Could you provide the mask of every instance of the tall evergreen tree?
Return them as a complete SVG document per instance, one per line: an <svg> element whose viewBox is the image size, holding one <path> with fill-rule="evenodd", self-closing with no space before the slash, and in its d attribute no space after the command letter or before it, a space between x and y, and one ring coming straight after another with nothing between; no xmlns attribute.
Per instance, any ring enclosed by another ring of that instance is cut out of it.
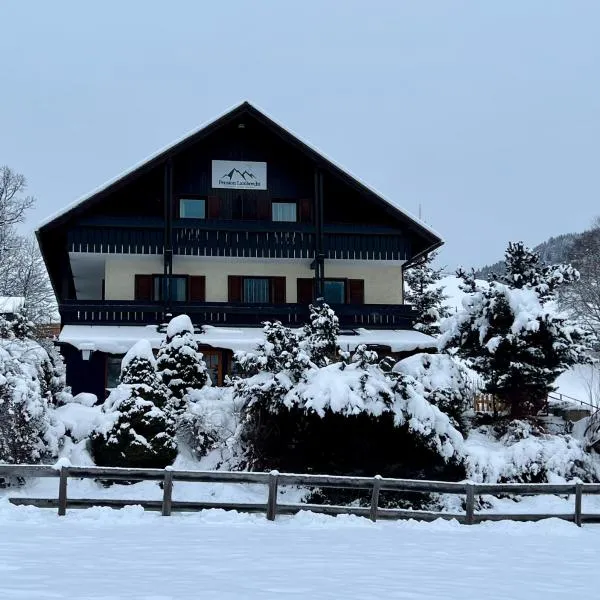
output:
<svg viewBox="0 0 600 600"><path fill-rule="evenodd" d="M418 314L414 328L426 334L435 336L439 334L439 321L449 315L448 308L443 305L447 297L444 293L444 288L439 286L439 282L442 278L442 270L433 268L432 264L438 254L433 252L421 257L404 272L404 280L406 285L405 296L405 303L413 305Z"/></svg>
<svg viewBox="0 0 600 600"><path fill-rule="evenodd" d="M103 409L112 420L112 425L95 432L92 438L92 451L96 464L107 466L162 468L172 463L177 453L175 437L175 418L167 406L169 394L156 370L156 364L150 345L146 340L141 340L127 353L122 362L121 383L110 395L105 402Z"/></svg>
<svg viewBox="0 0 600 600"><path fill-rule="evenodd" d="M304 327L305 345L309 350L310 357L317 367L321 367L338 360L339 347L337 342L337 338L339 334L339 320L334 311L325 303L310 305L309 321Z"/></svg>
<svg viewBox="0 0 600 600"><path fill-rule="evenodd" d="M453 350L466 359L482 378L486 391L493 394L502 402L510 406L512 417L536 414L545 402L549 392L553 390L556 377L575 363L588 361L588 339L584 331L556 309L556 296L559 288L575 280L578 273L569 265L542 266L536 254L520 243L509 244L506 254L506 272L499 280L480 285L469 275L463 272L457 274L465 281L465 289L472 289L463 311L444 322L443 346Z"/></svg>
<svg viewBox="0 0 600 600"><path fill-rule="evenodd" d="M180 315L173 318L168 325L166 338L158 353L157 360L157 368L171 394L170 405L176 414L181 414L185 408L185 402L184 398L190 389L200 389L210 382L207 369L202 353L198 351L198 345L194 337L194 330L190 318L186 315Z"/></svg>

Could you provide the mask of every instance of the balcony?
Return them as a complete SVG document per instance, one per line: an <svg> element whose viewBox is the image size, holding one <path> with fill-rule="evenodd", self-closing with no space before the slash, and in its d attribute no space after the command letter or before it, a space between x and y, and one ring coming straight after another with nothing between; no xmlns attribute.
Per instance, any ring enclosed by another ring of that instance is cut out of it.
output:
<svg viewBox="0 0 600 600"><path fill-rule="evenodd" d="M175 221L173 228L173 251L174 255L313 259L316 247L316 232L312 225L296 223L264 223L253 221L186 221ZM139 254L162 255L164 251L164 229L159 220L145 219L132 220L124 219L104 219L84 223L70 230L68 234L68 252L120 254ZM409 242L402 232L391 228L354 225L326 225L323 234L323 247L326 259L376 260L406 260L410 254Z"/></svg>
<svg viewBox="0 0 600 600"><path fill-rule="evenodd" d="M308 319L308 306L296 304L253 304L205 302L203 303L174 303L171 315L188 314L196 325L247 326L258 326L265 321L279 320L286 325L294 327L302 326ZM62 325L82 324L89 325L144 325L165 323L169 317L160 303L141 303L137 301L71 301L62 303L59 307ZM414 309L408 305L371 305L332 305L338 317L342 328L362 327L376 329L410 329L416 315Z"/></svg>

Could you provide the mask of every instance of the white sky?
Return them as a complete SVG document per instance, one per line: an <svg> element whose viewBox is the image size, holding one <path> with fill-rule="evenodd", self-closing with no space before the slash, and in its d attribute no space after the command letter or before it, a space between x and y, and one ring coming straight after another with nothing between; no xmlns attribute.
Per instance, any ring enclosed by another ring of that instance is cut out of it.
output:
<svg viewBox="0 0 600 600"><path fill-rule="evenodd" d="M447 264L481 265L499 259L508 240L521 239L533 245L554 234L584 229L599 212L600 170L600 5L597 1L507 0L502 2L365 0L242 1L144 0L88 2L57 0L2 0L0 7L0 162L26 175L38 202L30 226L237 102L248 99L406 209L416 214L421 203L424 219L447 239L440 259Z"/></svg>

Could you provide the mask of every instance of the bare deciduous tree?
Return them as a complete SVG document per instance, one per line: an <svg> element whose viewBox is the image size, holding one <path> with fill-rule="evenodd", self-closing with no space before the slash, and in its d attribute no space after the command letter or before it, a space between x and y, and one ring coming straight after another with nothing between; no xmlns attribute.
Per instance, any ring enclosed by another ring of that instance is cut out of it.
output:
<svg viewBox="0 0 600 600"><path fill-rule="evenodd" d="M5 228L9 228L24 221L27 210L33 207L35 203L35 198L31 196L26 196L25 192L27 185L25 177L21 174L16 173L7 166L2 166L0 169L0 227Z"/></svg>
<svg viewBox="0 0 600 600"><path fill-rule="evenodd" d="M21 296L25 298L25 307L28 317L35 322L51 322L57 316L54 296L37 242L33 236L23 236L17 232L16 225L25 221L27 211L35 205L35 198L26 194L26 180L24 176L15 172L5 165L0 170L0 296Z"/></svg>
<svg viewBox="0 0 600 600"><path fill-rule="evenodd" d="M579 235L574 242L571 252L571 263L580 273L580 279L568 288L561 298L562 305L572 312L573 316L593 334L597 344L600 348L600 217L597 217L594 221L591 229Z"/></svg>

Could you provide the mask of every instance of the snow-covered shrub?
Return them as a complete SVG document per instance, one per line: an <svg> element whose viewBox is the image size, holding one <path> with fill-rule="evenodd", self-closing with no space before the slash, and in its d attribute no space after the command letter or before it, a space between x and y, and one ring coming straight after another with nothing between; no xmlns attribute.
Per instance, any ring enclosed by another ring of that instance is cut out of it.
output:
<svg viewBox="0 0 600 600"><path fill-rule="evenodd" d="M507 273L498 281L490 281L487 287L479 286L473 277L463 272L459 273L469 294L463 301L464 309L442 323L441 346L461 356L482 378L485 391L494 395L502 402L510 406L513 417L537 413L554 387L554 382L559 375L574 364L588 360L588 348L586 332L557 309L556 294L558 288L576 279L579 274L568 265L541 266L537 255L520 244L510 244L506 254Z"/></svg>
<svg viewBox="0 0 600 600"><path fill-rule="evenodd" d="M97 465L131 467L153 467L162 468L172 463L178 453L175 438L175 419L168 406L169 394L156 370L156 364L150 344L146 340L142 340L131 348L122 360L121 382L111 393L103 405L104 420L101 426L92 434L91 445L94 459Z"/></svg>
<svg viewBox="0 0 600 600"><path fill-rule="evenodd" d="M304 329L304 345L309 349L311 361L317 366L321 367L338 360L339 348L337 342L337 338L339 334L339 321L333 310L325 303L310 306L309 320Z"/></svg>
<svg viewBox="0 0 600 600"><path fill-rule="evenodd" d="M32 338L35 327L34 323L28 318L24 312L21 311L16 313L11 319L7 319L3 316L0 316L0 337L7 339L17 339L22 340Z"/></svg>
<svg viewBox="0 0 600 600"><path fill-rule="evenodd" d="M459 478L463 473L460 455L463 439L446 415L426 400L424 388L410 376L384 371L377 363L377 354L361 346L346 360L335 362L319 367L311 360L312 348L307 338L278 324L267 324L265 331L266 342L260 346L257 352L238 355L248 376L235 378L233 394L245 402L242 436L251 468L294 471L415 477Z"/></svg>
<svg viewBox="0 0 600 600"><path fill-rule="evenodd" d="M60 354L51 340L43 339L38 341L39 345L46 351L47 357L42 360L40 365L41 373L40 377L42 384L42 393L48 397L48 401L54 406L58 406L70 402L72 397L70 388L66 384L66 369L62 355Z"/></svg>
<svg viewBox="0 0 600 600"><path fill-rule="evenodd" d="M18 463L23 462L35 463L56 456L62 443L65 429L56 420L51 409L52 394L46 388L46 383L43 378L44 369L42 365L49 360L47 352L35 341L28 339L11 338L0 341L0 462Z"/></svg>
<svg viewBox="0 0 600 600"><path fill-rule="evenodd" d="M439 354L419 353L401 360L392 368L395 372L410 376L420 383L423 387L426 400L451 417L454 425L463 432L465 428L464 413L472 407L476 386L473 376L462 364L452 357L446 354Z"/></svg>
<svg viewBox="0 0 600 600"><path fill-rule="evenodd" d="M513 420L491 426L484 426L472 431L465 442L465 460L468 478L477 482L488 482L559 483L577 478L589 482L597 481L600 471L598 464L590 453L585 452L580 442L570 435L546 434L542 428L528 421Z"/></svg>
<svg viewBox="0 0 600 600"><path fill-rule="evenodd" d="M194 330L190 318L186 315L180 315L174 318L168 323L166 338L158 352L157 361L157 367L164 383L168 388L171 395L170 403L174 412L179 415L185 410L185 395L192 389L199 389L211 383L202 353L198 351L198 345L194 337Z"/></svg>

